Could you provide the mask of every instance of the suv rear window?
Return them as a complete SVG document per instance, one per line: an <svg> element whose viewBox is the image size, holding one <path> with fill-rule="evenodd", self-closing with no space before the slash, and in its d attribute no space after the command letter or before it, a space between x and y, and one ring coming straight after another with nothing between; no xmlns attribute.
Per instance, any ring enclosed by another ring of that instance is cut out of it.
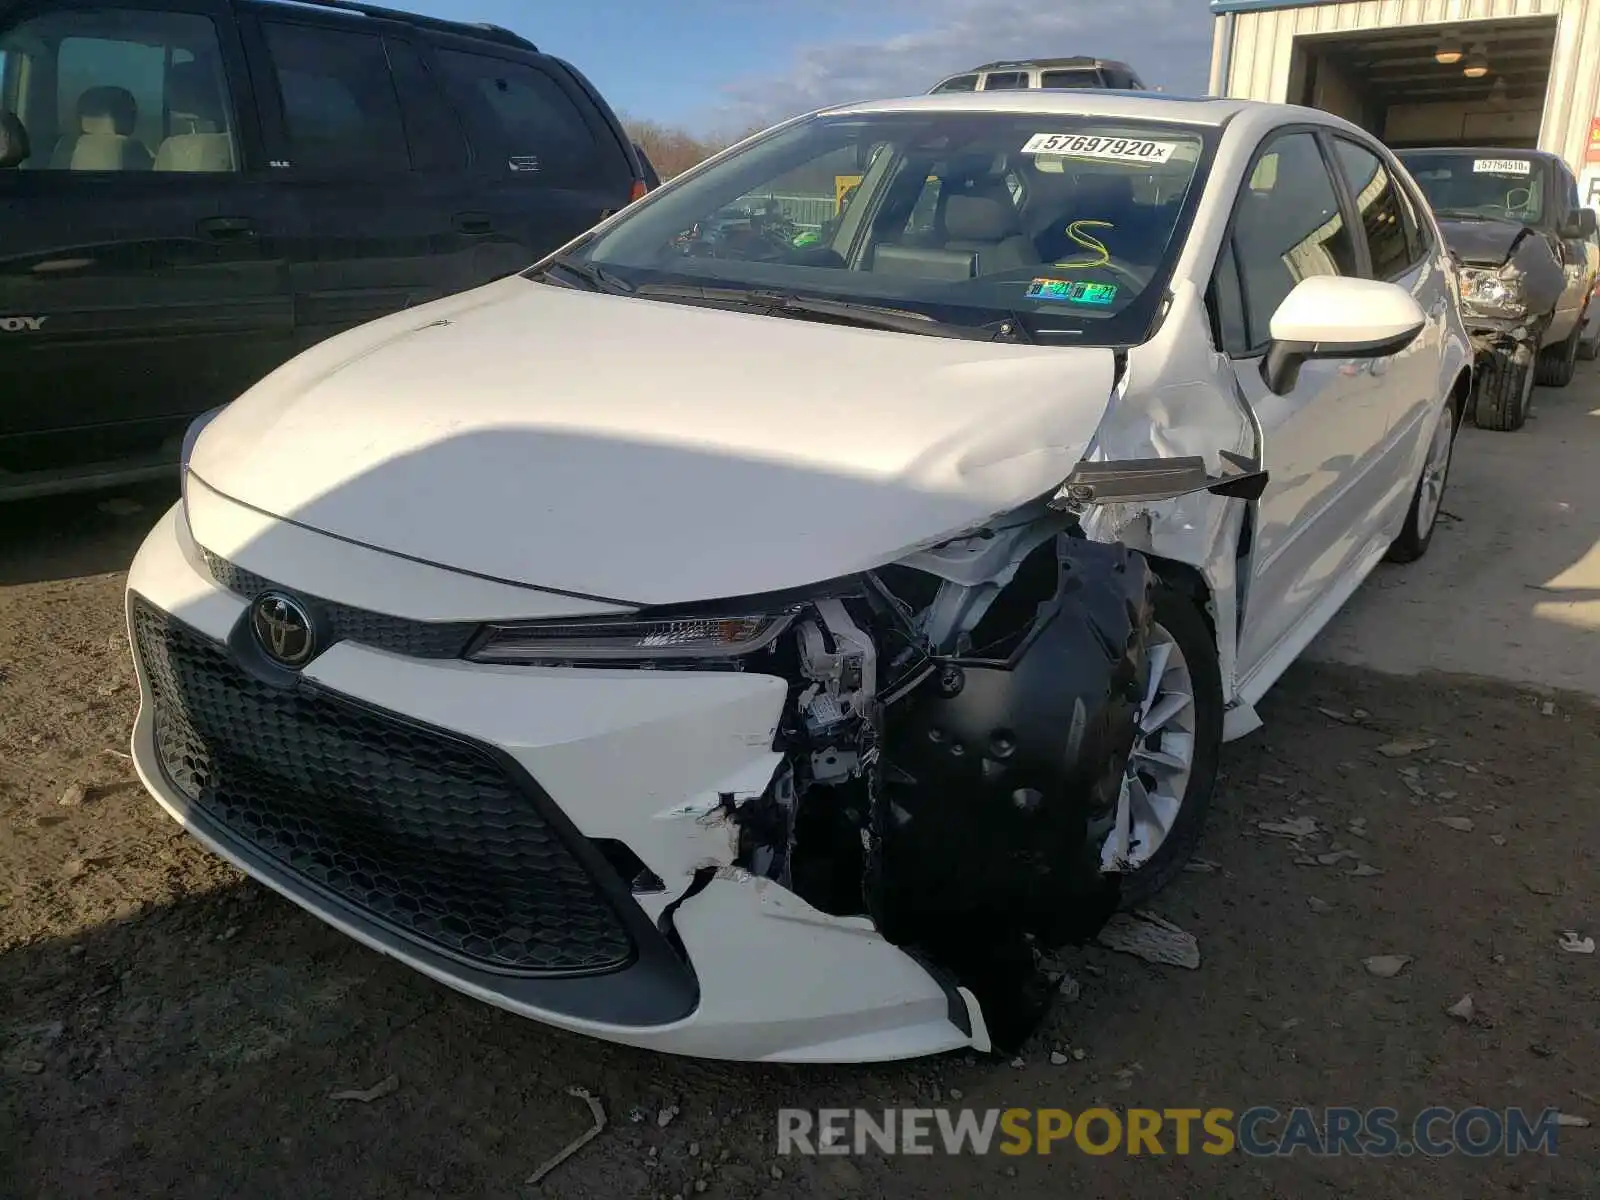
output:
<svg viewBox="0 0 1600 1200"><path fill-rule="evenodd" d="M485 148L492 161L513 172L546 178L553 182L592 181L598 176L608 181L628 173L626 161L619 149L605 145L615 140L603 132L605 123L598 112L587 115L579 106L582 101L546 72L534 66L492 56L444 49L438 55L447 83L460 105L473 114L489 144Z"/></svg>
<svg viewBox="0 0 1600 1200"><path fill-rule="evenodd" d="M293 164L298 171L320 174L409 170L411 165L399 104L382 41L377 35L292 24L263 22L269 51L278 77Z"/></svg>
<svg viewBox="0 0 1600 1200"><path fill-rule="evenodd" d="M1076 68L1042 72L1041 87L1047 89L1073 89L1096 88L1105 86L1100 71L1094 68Z"/></svg>
<svg viewBox="0 0 1600 1200"><path fill-rule="evenodd" d="M1029 88L1029 75L1025 72L994 72L987 76L984 85L984 90L988 91L997 90L1021 90Z"/></svg>

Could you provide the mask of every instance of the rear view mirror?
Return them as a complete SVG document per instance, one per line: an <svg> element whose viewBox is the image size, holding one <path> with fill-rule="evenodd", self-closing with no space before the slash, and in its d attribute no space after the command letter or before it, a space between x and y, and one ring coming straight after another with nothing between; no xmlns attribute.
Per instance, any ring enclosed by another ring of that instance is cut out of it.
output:
<svg viewBox="0 0 1600 1200"><path fill-rule="evenodd" d="M19 118L10 110L0 110L0 169L9 169L16 168L30 157L31 151L27 132Z"/></svg>
<svg viewBox="0 0 1600 1200"><path fill-rule="evenodd" d="M1422 330L1427 319L1414 298L1407 290L1390 283L1346 277L1316 276L1301 281L1282 302L1270 321L1271 345L1262 365L1263 378L1272 392L1282 395L1294 389L1302 364L1315 359L1388 357L1406 349Z"/></svg>

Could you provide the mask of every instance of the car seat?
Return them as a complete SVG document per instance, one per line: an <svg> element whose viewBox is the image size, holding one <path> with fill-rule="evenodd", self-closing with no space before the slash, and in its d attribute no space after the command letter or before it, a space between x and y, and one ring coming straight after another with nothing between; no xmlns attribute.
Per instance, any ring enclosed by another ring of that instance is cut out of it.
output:
<svg viewBox="0 0 1600 1200"><path fill-rule="evenodd" d="M150 152L133 134L137 121L137 103L133 94L124 88L112 86L96 86L86 90L80 95L77 106L79 133L74 137L64 137L58 144L52 161L56 168L77 171L134 171L151 169L153 161Z"/></svg>
<svg viewBox="0 0 1600 1200"><path fill-rule="evenodd" d="M940 224L945 238L943 248L947 252L975 255L975 273L979 276L1003 273L1037 265L1039 260L1031 240L1023 235L1020 214L1003 180L993 175L968 181L940 198Z"/></svg>
<svg viewBox="0 0 1600 1200"><path fill-rule="evenodd" d="M170 71L168 85L168 101L171 134L160 144L155 161L155 170L181 172L231 172L236 170L232 135L227 132L229 124L223 99L216 84L215 74L208 64L197 61L175 65Z"/></svg>

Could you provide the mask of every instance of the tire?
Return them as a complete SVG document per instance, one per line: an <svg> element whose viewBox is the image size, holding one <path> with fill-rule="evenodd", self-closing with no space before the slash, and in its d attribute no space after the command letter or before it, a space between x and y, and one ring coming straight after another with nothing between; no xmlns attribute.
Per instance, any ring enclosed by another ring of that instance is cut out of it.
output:
<svg viewBox="0 0 1600 1200"><path fill-rule="evenodd" d="M1534 380L1530 348L1523 346L1512 352L1497 350L1486 356L1479 377L1474 406L1474 424L1481 429L1505 432L1516 431L1524 425Z"/></svg>
<svg viewBox="0 0 1600 1200"><path fill-rule="evenodd" d="M1560 388L1570 384L1576 372L1576 364L1582 330L1581 320L1566 340L1542 351L1537 358L1537 382L1540 386Z"/></svg>
<svg viewBox="0 0 1600 1200"><path fill-rule="evenodd" d="M1182 870L1199 843L1212 800L1220 758L1224 706L1215 638L1209 622L1194 598L1163 583L1156 591L1154 609L1155 624L1169 637L1184 660L1192 684L1193 750L1187 783L1174 821L1154 854L1121 879L1121 894L1124 907L1138 907L1168 885Z"/></svg>
<svg viewBox="0 0 1600 1200"><path fill-rule="evenodd" d="M1578 356L1581 361L1594 361L1600 358L1600 335L1595 338L1580 340Z"/></svg>
<svg viewBox="0 0 1600 1200"><path fill-rule="evenodd" d="M1409 563L1420 559L1427 551L1436 530L1453 458L1454 436L1454 414L1452 406L1447 405L1442 413L1422 465L1404 525L1385 555L1388 562Z"/></svg>

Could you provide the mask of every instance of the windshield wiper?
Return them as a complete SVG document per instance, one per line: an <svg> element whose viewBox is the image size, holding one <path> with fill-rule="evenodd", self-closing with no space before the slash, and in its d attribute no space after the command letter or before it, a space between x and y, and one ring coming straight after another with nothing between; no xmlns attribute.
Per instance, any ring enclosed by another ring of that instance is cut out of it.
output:
<svg viewBox="0 0 1600 1200"><path fill-rule="evenodd" d="M634 290L631 286L597 265L569 256L562 256L551 260L534 274L536 278L548 278L554 270L583 281L592 290L610 293L630 294Z"/></svg>
<svg viewBox="0 0 1600 1200"><path fill-rule="evenodd" d="M774 310L778 313L805 318L832 319L859 327L972 340L1025 342L1030 341L1021 322L1013 315L987 325L977 326L946 322L917 311L873 304L816 297L784 296Z"/></svg>
<svg viewBox="0 0 1600 1200"><path fill-rule="evenodd" d="M789 294L774 289L666 284L644 284L632 293L642 298L699 301L715 304L732 304L773 315L833 321L857 327L970 340L1028 342L1032 340L1015 314L1008 314L998 321L978 326L943 321L918 311L866 302Z"/></svg>

